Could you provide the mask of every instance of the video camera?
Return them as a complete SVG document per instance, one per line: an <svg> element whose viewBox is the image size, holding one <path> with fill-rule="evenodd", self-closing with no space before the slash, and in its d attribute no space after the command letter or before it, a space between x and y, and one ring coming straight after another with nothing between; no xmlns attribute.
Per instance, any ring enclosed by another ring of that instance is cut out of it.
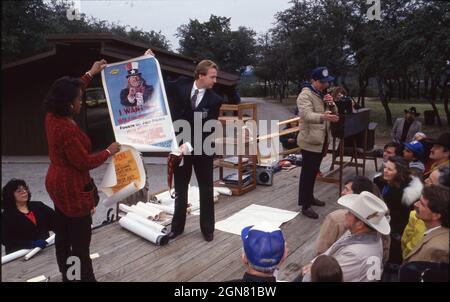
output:
<svg viewBox="0 0 450 302"><path fill-rule="evenodd" d="M343 96L335 101L336 107L337 105L338 114L351 114L353 111L353 105L352 107L353 102L352 98L349 96Z"/></svg>

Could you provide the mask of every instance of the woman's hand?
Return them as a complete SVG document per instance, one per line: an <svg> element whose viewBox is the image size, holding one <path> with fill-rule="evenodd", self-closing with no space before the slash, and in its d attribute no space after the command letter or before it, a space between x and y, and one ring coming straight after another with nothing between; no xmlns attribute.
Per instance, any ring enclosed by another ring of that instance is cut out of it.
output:
<svg viewBox="0 0 450 302"><path fill-rule="evenodd" d="M153 53L151 49L147 49L147 51L143 54L146 55L150 55L155 56L155 54Z"/></svg>
<svg viewBox="0 0 450 302"><path fill-rule="evenodd" d="M93 216L94 215L96 211L96 207L93 207L91 210L91 216Z"/></svg>
<svg viewBox="0 0 450 302"><path fill-rule="evenodd" d="M102 60L94 62L90 70L89 69L89 73L93 76L98 73L102 71L106 66L107 64L106 60L102 59Z"/></svg>
<svg viewBox="0 0 450 302"><path fill-rule="evenodd" d="M120 151L120 144L116 142L115 142L111 144L107 149L111 155L114 155Z"/></svg>

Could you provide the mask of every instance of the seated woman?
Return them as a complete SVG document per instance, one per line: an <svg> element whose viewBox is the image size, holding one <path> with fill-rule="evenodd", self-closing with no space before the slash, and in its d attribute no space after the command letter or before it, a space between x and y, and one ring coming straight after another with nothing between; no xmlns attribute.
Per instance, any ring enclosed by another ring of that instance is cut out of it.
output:
<svg viewBox="0 0 450 302"><path fill-rule="evenodd" d="M413 208L413 204L420 198L423 187L421 180L417 177L411 174L408 163L405 159L399 156L390 156L385 166L383 176L383 181L378 184L379 188L382 193L382 196L388 207L390 212L391 239L390 252L388 263L392 264L384 270L395 270L402 262L401 237L404 230L409 220L410 212Z"/></svg>
<svg viewBox="0 0 450 302"><path fill-rule="evenodd" d="M49 231L54 229L54 221L53 223L54 212L52 209L41 202L31 201L31 194L25 181L20 179L12 179L2 188L2 207L4 210L1 215L2 229L2 235L1 242L5 247L6 255L21 249L29 249L37 247L44 248L48 244L45 240L50 236Z"/></svg>

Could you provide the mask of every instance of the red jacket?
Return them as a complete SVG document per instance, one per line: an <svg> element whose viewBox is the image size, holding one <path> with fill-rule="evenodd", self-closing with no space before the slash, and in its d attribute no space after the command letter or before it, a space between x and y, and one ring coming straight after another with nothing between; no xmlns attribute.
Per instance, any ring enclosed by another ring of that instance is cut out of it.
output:
<svg viewBox="0 0 450 302"><path fill-rule="evenodd" d="M94 206L94 192L83 192L84 188L91 181L89 170L93 169L103 164L109 156L109 152L105 150L91 155L91 142L88 136L75 124L66 118L57 116L52 113L47 113L45 119L45 126L49 150L50 164L46 178L46 188L57 209L61 211L64 215L71 217L80 217L89 215L91 210ZM82 88L85 89L90 81L90 77L86 75L80 78L84 84Z"/></svg>

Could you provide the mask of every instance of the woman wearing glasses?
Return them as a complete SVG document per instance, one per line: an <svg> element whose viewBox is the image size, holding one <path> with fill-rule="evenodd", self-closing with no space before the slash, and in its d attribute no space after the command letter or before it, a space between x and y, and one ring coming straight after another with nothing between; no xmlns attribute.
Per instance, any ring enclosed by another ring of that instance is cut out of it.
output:
<svg viewBox="0 0 450 302"><path fill-rule="evenodd" d="M54 211L43 203L36 201L31 201L31 194L25 181L20 179L12 179L2 188L2 205L3 211L1 216L2 226L2 237L1 242L5 247L6 255L21 249L29 249L37 247L45 248L47 244L45 240L50 236L49 231L54 229Z"/></svg>

